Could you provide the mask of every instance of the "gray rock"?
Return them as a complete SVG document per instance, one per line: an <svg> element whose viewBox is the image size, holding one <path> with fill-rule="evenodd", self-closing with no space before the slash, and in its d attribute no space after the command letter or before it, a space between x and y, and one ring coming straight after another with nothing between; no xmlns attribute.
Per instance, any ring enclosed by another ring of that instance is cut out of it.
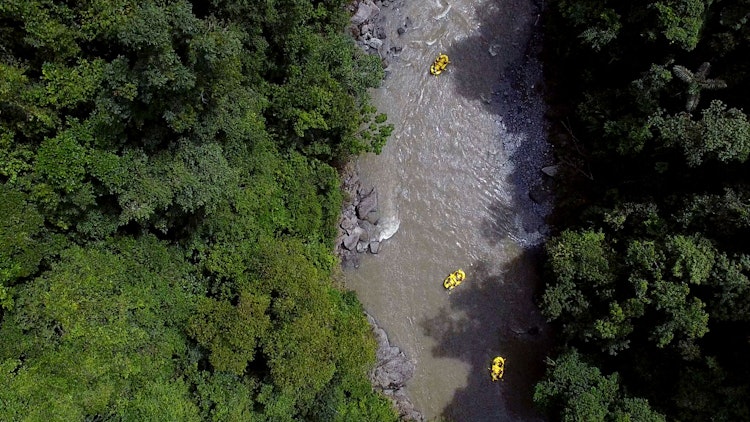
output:
<svg viewBox="0 0 750 422"><path fill-rule="evenodd" d="M383 41L381 39L377 38L371 38L365 41L366 46L367 45L371 48L375 49L376 50L380 49L383 45Z"/></svg>
<svg viewBox="0 0 750 422"><path fill-rule="evenodd" d="M380 242L378 241L371 241L369 245L370 252L373 254L378 254L380 247Z"/></svg>
<svg viewBox="0 0 750 422"><path fill-rule="evenodd" d="M543 186L538 185L531 188L528 194L532 201L538 204L544 204L548 202L551 198L551 192Z"/></svg>
<svg viewBox="0 0 750 422"><path fill-rule="evenodd" d="M375 4L373 0L364 0L365 3L370 7L371 11L371 18L377 16L380 12L380 8Z"/></svg>
<svg viewBox="0 0 750 422"><path fill-rule="evenodd" d="M360 219L364 219L369 213L377 208L378 201L377 200L377 191L373 188L371 192L366 195L362 195L358 205L356 206L357 215Z"/></svg>
<svg viewBox="0 0 750 422"><path fill-rule="evenodd" d="M380 26L378 26L374 28L374 32L373 33L376 38L383 40L387 38L387 36L384 28Z"/></svg>
<svg viewBox="0 0 750 422"><path fill-rule="evenodd" d="M375 386L383 389L388 388L400 388L404 386L409 379L413 376L415 367L414 363L409 360L402 352L398 356L378 365L373 372L373 379Z"/></svg>
<svg viewBox="0 0 750 422"><path fill-rule="evenodd" d="M352 24L358 25L368 20L373 15L373 11L371 7L366 2L361 2L358 7L356 13L352 16L350 20Z"/></svg>
<svg viewBox="0 0 750 422"><path fill-rule="evenodd" d="M357 225L357 221L356 217L352 216L344 216L341 220L340 227L344 230L345 230L347 234L352 234L352 233L354 229Z"/></svg>
<svg viewBox="0 0 750 422"><path fill-rule="evenodd" d="M357 226L352 232L352 233L345 236L342 243L345 249L350 251L356 248L359 241L359 238L363 230Z"/></svg>
<svg viewBox="0 0 750 422"><path fill-rule="evenodd" d="M555 177L557 174L559 170L559 166L557 165L550 165L552 166L547 166L542 168L541 171L545 174L550 177Z"/></svg>
<svg viewBox="0 0 750 422"><path fill-rule="evenodd" d="M373 225L377 225L380 219L380 213L377 211L372 211L366 215L364 219L364 221L366 221L372 224Z"/></svg>
<svg viewBox="0 0 750 422"><path fill-rule="evenodd" d="M366 251L368 247L368 242L363 241L359 241L356 246L356 250L358 253L362 253Z"/></svg>
<svg viewBox="0 0 750 422"><path fill-rule="evenodd" d="M366 220L359 221L359 225L364 231L360 237L360 241L368 242L375 238L376 233L376 229L373 224Z"/></svg>

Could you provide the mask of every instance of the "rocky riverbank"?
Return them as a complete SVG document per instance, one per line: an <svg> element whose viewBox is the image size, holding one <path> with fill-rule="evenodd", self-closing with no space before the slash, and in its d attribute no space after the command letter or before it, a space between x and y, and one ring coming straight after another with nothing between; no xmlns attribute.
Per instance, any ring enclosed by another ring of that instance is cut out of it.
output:
<svg viewBox="0 0 750 422"><path fill-rule="evenodd" d="M376 186L363 186L357 171L355 162L348 162L341 171L342 189L345 195L345 200L339 220L338 233L335 250L345 268L358 268L360 254L367 253L377 254L381 247L381 243L391 237L398 229L398 223L393 221L382 221L378 208L378 194ZM391 344L386 333L377 323L374 317L368 314L367 318L377 343L376 363L369 375L373 388L391 399L402 420L422 422L426 419L414 406L405 391L406 382L413 377L416 364L396 346ZM362 0L355 0L349 6L351 17L350 33L360 47L366 52L380 57L387 76L390 63L402 49L388 38L383 25L387 15L380 10L391 7L398 7L401 2ZM407 19L398 33L403 34L410 23Z"/></svg>
<svg viewBox="0 0 750 422"><path fill-rule="evenodd" d="M406 394L405 387L407 381L414 375L415 363L410 359L397 347L390 344L388 337L384 330L380 328L374 318L368 314L367 318L372 328L378 346L376 354L377 363L369 375L375 389L381 392L392 400L402 420L424 422L424 417L414 406Z"/></svg>
<svg viewBox="0 0 750 422"><path fill-rule="evenodd" d="M358 267L360 253L378 253L381 242L396 232L387 225L380 225L380 215L377 209L377 190L373 187L363 187L353 163L348 163L343 170L342 179L342 187L347 197L339 221L339 239L336 243L336 252L345 267ZM373 387L391 399L402 420L424 422L424 417L414 406L405 391L406 382L414 375L415 363L410 359L396 346L391 344L386 333L377 323L374 317L368 314L367 318L377 343L376 363L369 375Z"/></svg>

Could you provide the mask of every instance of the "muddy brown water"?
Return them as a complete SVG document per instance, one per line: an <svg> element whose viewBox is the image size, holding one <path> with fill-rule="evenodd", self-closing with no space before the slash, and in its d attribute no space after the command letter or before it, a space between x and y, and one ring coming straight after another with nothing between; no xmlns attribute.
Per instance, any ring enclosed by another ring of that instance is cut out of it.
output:
<svg viewBox="0 0 750 422"><path fill-rule="evenodd" d="M389 76L373 94L375 104L388 115L396 130L381 154L362 156L356 164L363 184L378 187L381 226L390 226L394 235L383 242L380 254L363 256L358 268L345 270L347 286L355 290L366 309L387 332L391 341L416 362L415 374L406 387L410 399L428 420L440 416L456 421L517 421L544 420L532 405L533 385L543 372L550 334L532 299L539 282L536 258L545 233L544 219L550 208L529 200L529 190L542 181L541 167L550 164L551 154L545 138L544 105L541 92L541 66L536 60L534 32L538 30L540 6L533 1L410 0L384 8L388 41L403 48L391 62ZM467 280L449 293L443 288L442 280L457 268L465 269ZM502 381L492 383L488 369L494 356L506 357L506 372ZM428 73L429 66L441 51L452 59L447 71L436 78ZM406 31L400 36L396 30L405 26Z"/></svg>

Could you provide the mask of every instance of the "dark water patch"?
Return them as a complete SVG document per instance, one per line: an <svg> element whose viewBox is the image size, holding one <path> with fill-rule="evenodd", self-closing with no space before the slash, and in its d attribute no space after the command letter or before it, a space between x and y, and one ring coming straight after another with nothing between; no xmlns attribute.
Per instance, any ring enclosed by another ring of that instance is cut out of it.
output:
<svg viewBox="0 0 750 422"><path fill-rule="evenodd" d="M546 354L551 344L550 329L535 309L533 297L539 281L534 272L530 270L538 259L537 252L530 250L505 266L498 272L494 263L476 262L467 273L467 281L449 293L449 307L441 309L435 317L423 321L420 325L426 334L436 340L437 344L431 351L434 356L459 359L471 367L468 385L456 391L453 398L440 415L452 421L519 421L544 420L544 416L533 409L533 387L543 374ZM495 382L491 381L489 369L494 356L502 356L506 359L505 374L502 380Z"/></svg>

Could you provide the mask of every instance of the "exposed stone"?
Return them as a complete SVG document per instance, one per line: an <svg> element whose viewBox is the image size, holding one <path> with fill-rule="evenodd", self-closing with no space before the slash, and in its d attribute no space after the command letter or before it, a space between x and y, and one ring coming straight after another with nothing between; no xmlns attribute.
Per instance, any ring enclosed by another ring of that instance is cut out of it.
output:
<svg viewBox="0 0 750 422"><path fill-rule="evenodd" d="M363 228L363 232L360 236L360 241L368 242L375 238L376 232L377 230L373 224L366 220L359 221L359 227Z"/></svg>
<svg viewBox="0 0 750 422"><path fill-rule="evenodd" d="M383 44L382 40L378 38L371 38L367 40L366 39L365 44L372 48L377 50L381 48Z"/></svg>
<svg viewBox="0 0 750 422"><path fill-rule="evenodd" d="M358 6L356 13L352 16L350 21L354 24L358 25L368 20L372 16L373 12L369 4L365 3L366 2L361 2Z"/></svg>
<svg viewBox="0 0 750 422"><path fill-rule="evenodd" d="M378 347L376 353L377 364L370 374L370 379L373 386L392 400L394 406L401 416L401 420L423 422L425 419L423 415L415 409L404 389L406 382L414 375L415 365L398 347L390 345L386 332L381 329L370 315L366 315Z"/></svg>
<svg viewBox="0 0 750 422"><path fill-rule="evenodd" d="M547 166L542 168L541 171L545 174L550 177L555 177L557 174L559 170L559 166L557 165L550 165L552 166Z"/></svg>
<svg viewBox="0 0 750 422"><path fill-rule="evenodd" d="M378 254L380 247L380 242L378 241L371 241L369 245L370 252L374 254Z"/></svg>
<svg viewBox="0 0 750 422"><path fill-rule="evenodd" d="M341 220L340 227L345 230L346 234L348 235L352 233L354 229L357 225L357 220L354 216L350 217L342 216Z"/></svg>
<svg viewBox="0 0 750 422"><path fill-rule="evenodd" d="M356 227L351 234L346 235L342 243L345 249L350 250L354 250L357 246L360 236L363 231L363 229Z"/></svg>
<svg viewBox="0 0 750 422"><path fill-rule="evenodd" d="M387 38L387 36L385 30L382 26L376 26L373 31L374 36L379 39L383 40Z"/></svg>
<svg viewBox="0 0 750 422"><path fill-rule="evenodd" d="M540 185L531 187L529 192L529 196L535 203L540 204L544 204L548 202L551 198L551 194L548 189Z"/></svg>
<svg viewBox="0 0 750 422"><path fill-rule="evenodd" d="M377 211L372 211L366 215L364 219L366 221L370 222L371 224L375 225L379 222L380 218L380 213Z"/></svg>
<svg viewBox="0 0 750 422"><path fill-rule="evenodd" d="M360 219L364 219L369 213L377 208L377 191L373 188L368 194L364 195L360 195L360 201L356 208L357 215Z"/></svg>

